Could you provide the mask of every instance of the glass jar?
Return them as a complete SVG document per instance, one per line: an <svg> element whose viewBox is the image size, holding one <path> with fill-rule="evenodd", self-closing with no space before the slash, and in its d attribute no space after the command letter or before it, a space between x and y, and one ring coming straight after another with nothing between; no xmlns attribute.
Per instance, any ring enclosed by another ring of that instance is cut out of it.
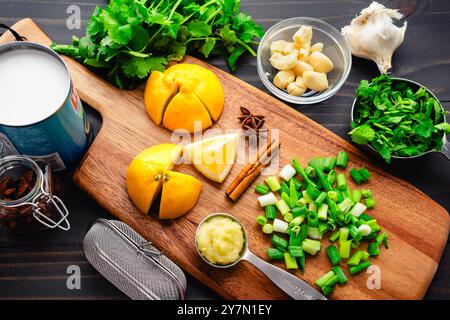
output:
<svg viewBox="0 0 450 320"><path fill-rule="evenodd" d="M43 160L34 160L25 156L18 156L14 155L5 157L0 159L0 224L13 231L22 232L36 231L49 228L59 228L63 230L70 230L70 225L68 219L68 210L60 198L52 194L52 185L51 170L49 164Z"/></svg>

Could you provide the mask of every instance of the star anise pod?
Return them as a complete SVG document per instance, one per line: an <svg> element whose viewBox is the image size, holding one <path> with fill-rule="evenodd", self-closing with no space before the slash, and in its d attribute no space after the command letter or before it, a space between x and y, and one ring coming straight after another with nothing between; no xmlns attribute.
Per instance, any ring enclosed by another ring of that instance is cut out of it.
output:
<svg viewBox="0 0 450 320"><path fill-rule="evenodd" d="M263 115L253 114L246 108L241 106L240 109L242 115L237 118L241 121L241 125L243 130L247 130L251 129L255 130L258 135L259 131L263 126L265 122L265 116Z"/></svg>

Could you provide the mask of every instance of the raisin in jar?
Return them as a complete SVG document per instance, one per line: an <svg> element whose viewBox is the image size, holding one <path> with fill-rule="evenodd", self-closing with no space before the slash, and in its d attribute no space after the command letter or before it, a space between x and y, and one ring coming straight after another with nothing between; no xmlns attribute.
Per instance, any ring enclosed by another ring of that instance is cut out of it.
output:
<svg viewBox="0 0 450 320"><path fill-rule="evenodd" d="M63 230L70 230L70 225L67 219L68 210L60 198L52 194L52 177L50 167L46 161L42 160L34 160L25 156L18 156L14 155L5 157L0 159L0 224L6 227L12 231L23 232L28 232L41 230L49 228L59 228Z"/></svg>

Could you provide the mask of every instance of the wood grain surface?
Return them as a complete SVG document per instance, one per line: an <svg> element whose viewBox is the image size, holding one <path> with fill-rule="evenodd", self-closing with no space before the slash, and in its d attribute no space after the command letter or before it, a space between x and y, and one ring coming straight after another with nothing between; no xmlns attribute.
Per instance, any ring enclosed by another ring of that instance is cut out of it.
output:
<svg viewBox="0 0 450 320"><path fill-rule="evenodd" d="M195 226L207 215L214 212L228 212L239 218L248 231L250 247L256 254L264 258L264 250L269 244L269 238L262 234L254 220L260 211L253 193L248 191L237 204L229 203L224 194L225 183L221 185L214 184L201 177L191 166L182 165L178 170L195 176L203 181L203 190L199 202L187 216L173 221L163 221L139 213L128 198L124 184L124 179L129 162L138 152L153 144L170 141L170 132L153 124L145 113L142 90L121 91L108 84L71 59L66 58L75 86L84 101L101 113L103 120L102 128L74 176L75 181L101 205L114 215L134 228L184 269L224 297L234 299L278 299L287 297L256 269L244 262L229 270L214 269L204 264L197 255L194 244ZM294 155L306 159L319 155L336 155L339 149L347 151L351 158L350 166L365 166L374 174L367 186L373 190L377 199L377 207L372 214L390 235L390 249L384 251L373 263L381 268L383 280L382 290L369 290L366 285L367 273L352 277L349 285L339 288L331 297L339 299L418 299L424 295L436 269L447 239L450 222L447 211L407 182L391 176L375 166L356 148L331 132L270 96L234 77L199 60L188 57L185 62L199 64L214 71L221 81L224 88L226 99L224 112L215 128L223 130L239 128L239 124L236 120L240 105L244 105L254 112L268 115L267 127L280 129L280 138L282 145L280 164L287 163ZM296 274L311 283L330 267L323 249L321 254L308 260L305 274ZM31 40L47 45L51 42L31 20L23 20L14 25L14 29ZM236 175L241 166L237 165L232 169L231 178Z"/></svg>
<svg viewBox="0 0 450 320"><path fill-rule="evenodd" d="M57 176L61 186L60 195L65 201L71 211L72 228L70 232L47 231L36 234L18 235L0 231L0 298L65 299L84 299L125 298L122 294L90 267L82 253L82 241L88 223L97 216L109 217L107 213L71 183L70 171ZM406 77L423 83L437 94L446 109L450 107L450 87L447 75L450 71L449 46L444 30L450 27L450 2L445 0L423 1L392 0L381 2L406 14L408 22L408 29L405 41L395 54L393 72L395 76ZM71 34L82 35L88 18L96 5L105 5L107 0L85 0L81 1L61 0L0 0L0 21L11 25L21 18L31 17L57 42L69 42ZM310 1L298 0L287 1L253 0L241 0L242 10L249 13L266 28L283 19L299 15L319 17L339 28L348 23L357 11L369 4L369 0ZM369 79L376 75L376 68L368 61L354 58L352 71L344 87L331 100L312 106L290 106L348 140L349 113L355 89L360 79ZM438 155L428 155L422 158L389 166L374 160L379 166L412 183L449 210L450 206L450 173L448 161ZM450 299L450 250L448 244L435 277L425 297L429 299ZM256 74L256 61L250 57L244 57L235 75L256 87L265 90ZM69 291L66 286L66 268L71 265L80 265L82 272L82 289ZM188 298L216 298L213 293L188 276ZM79 6L82 17L82 28L73 30L66 28L67 9L71 5ZM87 106L88 115L96 132L101 127L101 117ZM221 69L227 70L224 60L214 57L208 61Z"/></svg>

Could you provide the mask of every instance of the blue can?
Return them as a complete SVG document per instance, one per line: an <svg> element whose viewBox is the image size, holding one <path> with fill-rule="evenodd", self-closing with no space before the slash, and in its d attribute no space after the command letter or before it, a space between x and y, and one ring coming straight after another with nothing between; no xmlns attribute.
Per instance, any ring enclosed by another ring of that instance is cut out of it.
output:
<svg viewBox="0 0 450 320"><path fill-rule="evenodd" d="M89 123L80 100L73 86L67 66L61 57L52 50L39 44L30 42L11 42L0 46L0 141L13 153L23 154L33 158L44 159L49 162L54 172L75 167L83 156L88 146L90 135L90 128Z"/></svg>

